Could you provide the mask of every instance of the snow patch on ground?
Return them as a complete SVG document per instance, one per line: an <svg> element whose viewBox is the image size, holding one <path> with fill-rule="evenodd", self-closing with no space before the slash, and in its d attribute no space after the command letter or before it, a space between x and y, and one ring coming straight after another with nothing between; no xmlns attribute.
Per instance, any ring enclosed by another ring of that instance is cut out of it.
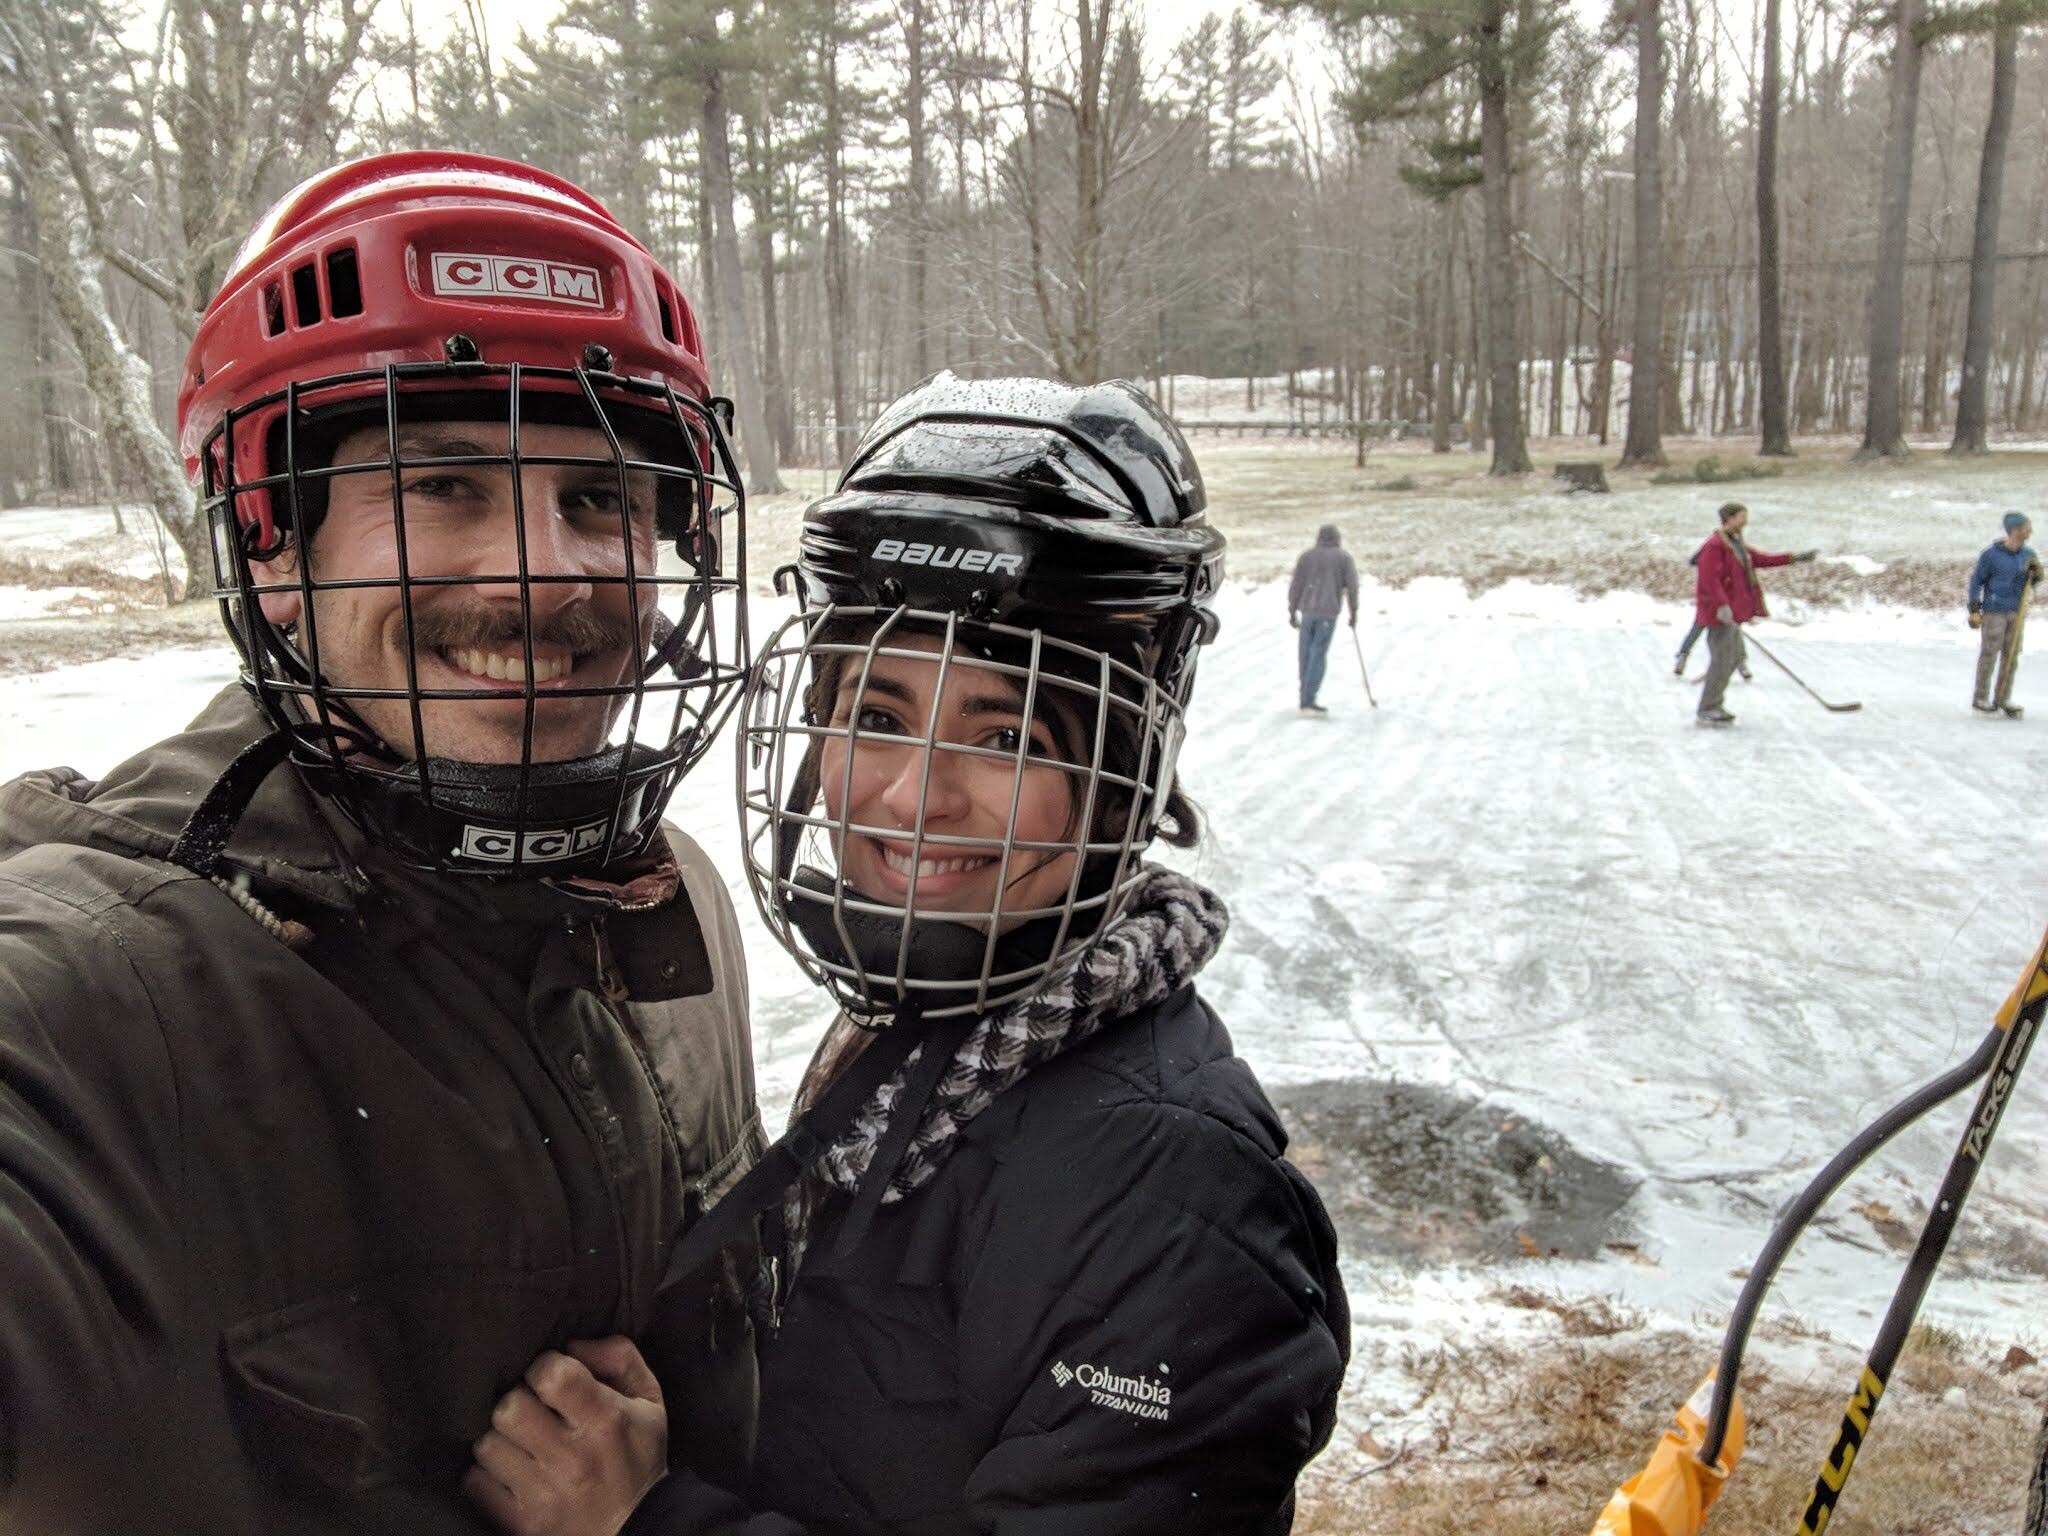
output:
<svg viewBox="0 0 2048 1536"><path fill-rule="evenodd" d="M110 507L29 507L0 511L0 556L12 556L30 563L55 566L83 559L117 577L156 580L167 566L174 584L182 588L186 564L176 540L163 529L148 506L124 505L121 510L122 531L117 533L115 515ZM0 611L0 619L25 615Z"/></svg>
<svg viewBox="0 0 2048 1536"><path fill-rule="evenodd" d="M0 623L14 620L43 619L99 613L112 610L105 593L97 589L77 586L27 587L0 585Z"/></svg>

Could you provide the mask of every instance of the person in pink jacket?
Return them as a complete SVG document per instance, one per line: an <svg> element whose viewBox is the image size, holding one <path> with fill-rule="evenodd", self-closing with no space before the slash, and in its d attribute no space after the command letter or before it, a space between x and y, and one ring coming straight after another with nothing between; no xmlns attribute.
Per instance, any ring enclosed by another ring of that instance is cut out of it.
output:
<svg viewBox="0 0 2048 1536"><path fill-rule="evenodd" d="M1710 658L1696 718L1699 725L1726 726L1735 719L1723 706L1726 688L1734 672L1747 658L1739 626L1768 612L1756 570L1814 560L1818 552L1810 550L1796 555L1767 553L1750 549L1743 537L1749 511L1742 503L1730 502L1719 508L1720 527L1702 547L1696 558L1696 622L1706 628Z"/></svg>

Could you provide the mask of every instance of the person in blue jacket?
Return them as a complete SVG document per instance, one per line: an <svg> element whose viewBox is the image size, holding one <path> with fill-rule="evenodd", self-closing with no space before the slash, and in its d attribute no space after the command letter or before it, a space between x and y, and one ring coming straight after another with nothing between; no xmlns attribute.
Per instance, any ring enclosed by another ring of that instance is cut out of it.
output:
<svg viewBox="0 0 2048 1536"><path fill-rule="evenodd" d="M2024 593L2042 578L2042 561L2027 543L2032 525L2023 513L2007 512L2003 519L2004 537L1992 543L1980 554L1971 575L1968 592L1969 624L1982 634L1973 694L1973 709L1989 715L2001 711L2010 718L2021 718L2024 709L2010 701L2020 646L2020 614ZM1997 673L1995 692L1992 686L1994 667Z"/></svg>

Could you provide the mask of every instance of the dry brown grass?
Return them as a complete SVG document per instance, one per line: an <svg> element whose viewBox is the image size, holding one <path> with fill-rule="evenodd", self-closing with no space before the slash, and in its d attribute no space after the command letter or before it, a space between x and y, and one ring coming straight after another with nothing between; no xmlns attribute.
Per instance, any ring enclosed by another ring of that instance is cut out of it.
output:
<svg viewBox="0 0 2048 1536"><path fill-rule="evenodd" d="M1600 1306L1551 1297L1540 1306L1559 1315L1561 1336L1534 1344L1449 1346L1403 1359L1426 1428L1398 1443L1338 1446L1304 1478L1295 1530L1311 1536L1584 1536L1618 1483L1641 1468L1679 1400L1694 1388L1711 1359L1696 1338L1663 1331L1572 1339L1568 1314L1596 1315ZM1930 1328L1917 1331L1892 1381L1830 1531L1833 1536L2004 1536L2020 1526L2033 1436L2048 1371L2037 1364L2002 1376L1995 1369L2004 1347ZM1839 1424L1854 1365L1800 1379L1752 1365L1743 1382L1750 1438L1740 1466L1706 1528L1707 1536L1784 1536L1797 1528L1820 1463Z"/></svg>
<svg viewBox="0 0 2048 1536"><path fill-rule="evenodd" d="M162 607L125 607L89 620L61 615L0 623L0 675L37 672L55 667L124 656L143 655L166 649L212 645L226 654L229 644L216 603L208 598Z"/></svg>
<svg viewBox="0 0 2048 1536"><path fill-rule="evenodd" d="M15 586L35 590L78 587L103 598L108 605L164 607L166 586L160 574L139 577L111 571L98 562L84 559L53 561L0 552L0 586Z"/></svg>

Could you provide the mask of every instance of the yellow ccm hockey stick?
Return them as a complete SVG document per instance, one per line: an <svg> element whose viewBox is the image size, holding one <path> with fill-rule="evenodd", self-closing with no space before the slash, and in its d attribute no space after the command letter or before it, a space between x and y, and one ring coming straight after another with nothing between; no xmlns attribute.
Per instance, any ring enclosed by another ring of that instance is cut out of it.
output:
<svg viewBox="0 0 2048 1536"><path fill-rule="evenodd" d="M1843 1414L1842 1422L1796 1530L1800 1536L1822 1536L1831 1518L1908 1334L2005 1110L2020 1070L2048 1011L2048 933L2044 935L2018 985L1997 1012L1991 1032L1967 1060L1901 1100L1847 1144L1780 1216L1737 1301L1716 1368L1682 1407L1642 1471L1620 1486L1593 1527L1593 1536L1697 1536L1740 1456L1745 1432L1737 1381L1751 1327L1776 1271L1798 1235L1849 1174L1902 1128L1982 1078L1976 1105Z"/></svg>

